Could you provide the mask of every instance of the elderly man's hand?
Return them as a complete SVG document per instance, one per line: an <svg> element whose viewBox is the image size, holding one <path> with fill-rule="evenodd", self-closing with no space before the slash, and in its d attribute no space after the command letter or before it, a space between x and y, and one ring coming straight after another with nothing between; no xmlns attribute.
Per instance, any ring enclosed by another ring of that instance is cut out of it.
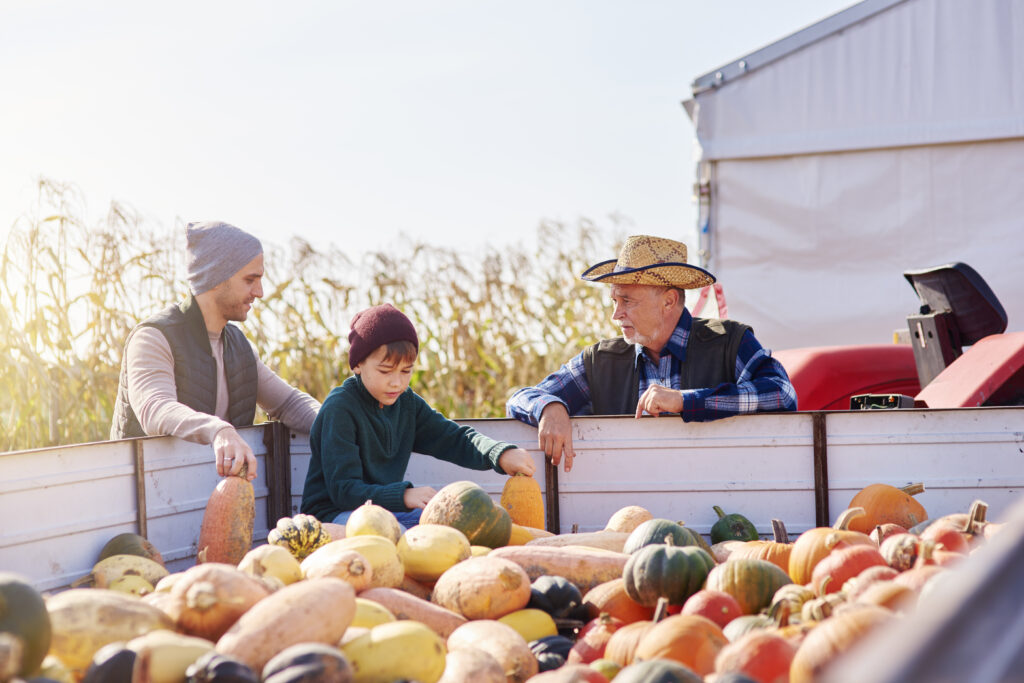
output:
<svg viewBox="0 0 1024 683"><path fill-rule="evenodd" d="M252 481L257 475L257 462L252 450L233 427L227 427L217 432L213 441L217 470L219 476L238 475L244 462L247 464L247 480Z"/></svg>
<svg viewBox="0 0 1024 683"><path fill-rule="evenodd" d="M538 444L540 449L551 458L552 463L557 467L564 457L564 472L570 472L575 455L572 443L572 429L568 412L564 405L554 401L545 407L538 425Z"/></svg>
<svg viewBox="0 0 1024 683"><path fill-rule="evenodd" d="M650 385L639 399L635 417L640 418L644 412L656 417L661 413L680 413L683 408L682 392L658 385Z"/></svg>

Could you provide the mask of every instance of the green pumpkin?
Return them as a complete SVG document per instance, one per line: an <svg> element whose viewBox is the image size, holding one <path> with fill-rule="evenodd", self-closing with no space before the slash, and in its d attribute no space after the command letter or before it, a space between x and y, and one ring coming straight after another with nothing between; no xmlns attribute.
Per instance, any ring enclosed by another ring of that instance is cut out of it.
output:
<svg viewBox="0 0 1024 683"><path fill-rule="evenodd" d="M625 554L631 554L646 546L665 544L667 535L671 537L673 545L680 547L687 546L694 546L699 547L710 553L710 547L699 533L691 530L681 524L659 517L643 522L630 533L622 549Z"/></svg>
<svg viewBox="0 0 1024 683"><path fill-rule="evenodd" d="M12 634L22 641L22 659L18 674L21 678L28 678L38 670L50 647L52 634L50 618L44 600L38 591L25 578L13 573L5 572L0 574L0 631Z"/></svg>
<svg viewBox="0 0 1024 683"><path fill-rule="evenodd" d="M468 481L460 481L449 484L441 489L428 503L424 509L420 520L420 524L443 524L457 529L466 535L471 544L495 548L507 545L511 536L512 526L511 518L505 509L495 504L488 493L476 483Z"/></svg>
<svg viewBox="0 0 1024 683"><path fill-rule="evenodd" d="M725 592L733 596L745 614L756 614L762 609L769 606L776 592L783 586L793 582L787 573L770 561L745 558L730 560L713 568L708 575L705 588Z"/></svg>
<svg viewBox="0 0 1024 683"><path fill-rule="evenodd" d="M128 531L117 535L110 539L101 550L97 562L114 555L129 554L144 557L164 565L163 559L158 549L143 536Z"/></svg>
<svg viewBox="0 0 1024 683"><path fill-rule="evenodd" d="M671 544L645 546L631 555L624 568L623 574L625 590L628 596L641 605L654 606L662 596L672 605L681 605L692 595L701 589L715 562L709 553L698 547L693 546L677 547Z"/></svg>
<svg viewBox="0 0 1024 683"><path fill-rule="evenodd" d="M704 679L689 668L680 663L664 659L651 660L633 663L619 671L614 679L615 683L703 683Z"/></svg>
<svg viewBox="0 0 1024 683"><path fill-rule="evenodd" d="M712 527L710 533L712 544L730 540L745 541L754 541L760 538L755 526L745 517L737 513L726 514L719 506L712 506L719 518Z"/></svg>

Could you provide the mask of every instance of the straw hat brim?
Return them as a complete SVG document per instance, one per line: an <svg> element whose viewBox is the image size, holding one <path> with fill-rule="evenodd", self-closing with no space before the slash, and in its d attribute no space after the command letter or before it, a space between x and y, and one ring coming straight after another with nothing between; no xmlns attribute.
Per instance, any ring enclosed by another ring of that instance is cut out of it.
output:
<svg viewBox="0 0 1024 683"><path fill-rule="evenodd" d="M634 268L615 269L618 261L614 259L596 264L580 275L581 280L606 284L631 284L675 287L683 289L694 289L713 284L717 281L711 273L699 267L684 263L669 262Z"/></svg>

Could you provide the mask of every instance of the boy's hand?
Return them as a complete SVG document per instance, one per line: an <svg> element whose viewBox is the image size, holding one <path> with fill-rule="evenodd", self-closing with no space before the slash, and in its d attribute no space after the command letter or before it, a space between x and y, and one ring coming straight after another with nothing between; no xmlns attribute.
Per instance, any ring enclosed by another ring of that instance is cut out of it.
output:
<svg viewBox="0 0 1024 683"><path fill-rule="evenodd" d="M512 448L504 451L499 457L498 465L507 475L513 475L520 473L533 476L535 469L535 465L533 459L527 451L521 448Z"/></svg>
<svg viewBox="0 0 1024 683"><path fill-rule="evenodd" d="M414 487L405 489L403 497L403 501L406 507L411 509L418 508L424 508L433 496L437 493L436 490L430 487Z"/></svg>

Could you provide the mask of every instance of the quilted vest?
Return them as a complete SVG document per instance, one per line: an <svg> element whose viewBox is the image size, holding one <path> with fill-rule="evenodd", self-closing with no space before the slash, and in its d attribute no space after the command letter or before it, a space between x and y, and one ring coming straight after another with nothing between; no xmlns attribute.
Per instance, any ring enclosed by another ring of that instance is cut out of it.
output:
<svg viewBox="0 0 1024 683"><path fill-rule="evenodd" d="M142 327L155 327L167 338L172 354L177 401L199 412L214 414L217 390L217 370L204 320L200 308L191 295L184 302L169 307L138 325L129 336ZM258 382L256 359L250 344L241 330L229 322L222 331L223 357L229 400L227 421L236 427L251 425L255 417ZM146 436L128 400L126 359L122 359L119 383L110 438L115 439Z"/></svg>
<svg viewBox="0 0 1024 683"><path fill-rule="evenodd" d="M639 374L635 347L621 338L601 340L583 351L583 361L595 415L608 415L635 414L639 396ZM712 387L722 383L733 383L736 379L735 369L738 350L743 335L751 327L731 320L693 318L684 361L681 368L681 389L698 389Z"/></svg>

